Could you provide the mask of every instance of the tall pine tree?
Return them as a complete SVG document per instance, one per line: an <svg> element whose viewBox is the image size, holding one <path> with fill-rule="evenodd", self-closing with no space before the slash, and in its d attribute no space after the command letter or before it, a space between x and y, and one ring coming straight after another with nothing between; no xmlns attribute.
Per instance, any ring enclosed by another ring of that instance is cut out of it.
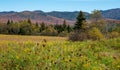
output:
<svg viewBox="0 0 120 70"><path fill-rule="evenodd" d="M32 24L31 20L29 19L26 21L30 24Z"/></svg>
<svg viewBox="0 0 120 70"><path fill-rule="evenodd" d="M8 26L11 22L9 19L7 22L7 24Z"/></svg>
<svg viewBox="0 0 120 70"><path fill-rule="evenodd" d="M40 32L41 32L46 29L46 26L44 22L43 21L40 25Z"/></svg>
<svg viewBox="0 0 120 70"><path fill-rule="evenodd" d="M73 29L69 26L71 25L67 25L67 30L69 34L72 30Z"/></svg>
<svg viewBox="0 0 120 70"><path fill-rule="evenodd" d="M82 29L84 27L82 27L86 19L84 13L81 11L80 11L77 17L77 20L75 25L74 28L76 30Z"/></svg>
<svg viewBox="0 0 120 70"><path fill-rule="evenodd" d="M67 29L66 19L65 21L64 19L63 23L62 28L63 26L63 31L66 31Z"/></svg>

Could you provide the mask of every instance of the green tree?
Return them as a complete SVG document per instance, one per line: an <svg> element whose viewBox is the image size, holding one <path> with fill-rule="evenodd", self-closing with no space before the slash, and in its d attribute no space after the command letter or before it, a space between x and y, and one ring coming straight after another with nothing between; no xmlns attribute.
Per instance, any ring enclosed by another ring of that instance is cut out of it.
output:
<svg viewBox="0 0 120 70"><path fill-rule="evenodd" d="M67 31L69 34L72 30L73 29L69 26L71 25L67 25Z"/></svg>
<svg viewBox="0 0 120 70"><path fill-rule="evenodd" d="M62 27L63 31L66 31L67 29L66 19L65 21L64 19L63 24L62 26L63 28Z"/></svg>
<svg viewBox="0 0 120 70"><path fill-rule="evenodd" d="M11 26L11 30L12 34L18 34L20 30L19 25L18 23L12 23Z"/></svg>
<svg viewBox="0 0 120 70"><path fill-rule="evenodd" d="M108 26L106 20L104 20L104 19L101 12L98 10L94 10L93 12L92 10L91 19L91 25L92 23L93 27L97 27L105 36L106 38L108 31Z"/></svg>
<svg viewBox="0 0 120 70"><path fill-rule="evenodd" d="M85 28L87 28L86 25L86 19L83 12L81 10L78 15L76 23L74 27L74 30L76 30L72 33L71 34L69 37L69 40L74 41L83 41L88 39L87 29Z"/></svg>
<svg viewBox="0 0 120 70"><path fill-rule="evenodd" d="M0 34L8 34L7 25L2 23L0 23Z"/></svg>
<svg viewBox="0 0 120 70"><path fill-rule="evenodd" d="M77 30L84 28L82 27L84 23L86 20L84 13L81 11L80 11L77 17L77 20L75 24L74 29Z"/></svg>
<svg viewBox="0 0 120 70"><path fill-rule="evenodd" d="M101 19L103 19L101 12L99 10L95 10L91 12L93 13L90 15L90 19L91 19L96 22L97 21Z"/></svg>
<svg viewBox="0 0 120 70"><path fill-rule="evenodd" d="M7 22L7 24L8 26L11 22L9 19Z"/></svg>
<svg viewBox="0 0 120 70"><path fill-rule="evenodd" d="M56 24L54 27L55 31L56 29L58 33L60 33L64 30L63 29L62 25L60 25Z"/></svg>
<svg viewBox="0 0 120 70"><path fill-rule="evenodd" d="M30 24L32 24L31 20L29 19L26 21Z"/></svg>
<svg viewBox="0 0 120 70"><path fill-rule="evenodd" d="M14 27L14 22L9 20L8 19L7 25L7 29L9 34L14 34L14 29L15 25Z"/></svg>
<svg viewBox="0 0 120 70"><path fill-rule="evenodd" d="M40 25L40 32L41 32L46 29L46 26L44 22L43 21Z"/></svg>
<svg viewBox="0 0 120 70"><path fill-rule="evenodd" d="M39 25L36 21L36 25L35 23L36 27L39 27Z"/></svg>
<svg viewBox="0 0 120 70"><path fill-rule="evenodd" d="M52 36L56 36L58 34L56 30L55 30L53 26L48 26L48 28L47 28L41 32L41 35Z"/></svg>
<svg viewBox="0 0 120 70"><path fill-rule="evenodd" d="M28 23L28 21L24 21L20 23L20 30L19 34L25 35L29 35L33 34L34 30L34 28L33 24Z"/></svg>

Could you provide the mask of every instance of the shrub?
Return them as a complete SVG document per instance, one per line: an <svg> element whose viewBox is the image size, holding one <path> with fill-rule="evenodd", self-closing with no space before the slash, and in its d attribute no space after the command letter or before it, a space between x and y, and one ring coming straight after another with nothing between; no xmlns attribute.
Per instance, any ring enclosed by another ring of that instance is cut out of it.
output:
<svg viewBox="0 0 120 70"><path fill-rule="evenodd" d="M80 31L76 31L70 34L69 39L69 40L74 41L83 41L89 39L88 33L87 32L83 30L78 30Z"/></svg>
<svg viewBox="0 0 120 70"><path fill-rule="evenodd" d="M91 40L99 40L104 38L103 34L102 34L98 28L93 27L93 28L85 30L81 30L74 32L69 36L69 40L74 41L78 41Z"/></svg>
<svg viewBox="0 0 120 70"><path fill-rule="evenodd" d="M51 36L55 36L59 34L58 33L54 28L50 26L51 27L49 27L43 31L42 30L41 35Z"/></svg>
<svg viewBox="0 0 120 70"><path fill-rule="evenodd" d="M109 34L109 38L116 38L120 36L120 34L118 32L114 31Z"/></svg>
<svg viewBox="0 0 120 70"><path fill-rule="evenodd" d="M98 28L94 27L88 31L89 37L91 40L99 40L104 38L103 34L101 32Z"/></svg>
<svg viewBox="0 0 120 70"><path fill-rule="evenodd" d="M58 34L60 35L57 36L64 37L65 37L69 35L68 32L64 31Z"/></svg>

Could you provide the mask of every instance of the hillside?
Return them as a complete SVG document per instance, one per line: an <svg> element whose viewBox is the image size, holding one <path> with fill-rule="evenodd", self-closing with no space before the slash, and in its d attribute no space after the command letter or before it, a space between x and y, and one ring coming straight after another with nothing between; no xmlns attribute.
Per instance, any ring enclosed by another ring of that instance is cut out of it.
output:
<svg viewBox="0 0 120 70"><path fill-rule="evenodd" d="M54 11L52 12L48 12L47 14L55 17L62 18L68 20L70 20L75 21L77 16L79 12L80 11L70 12L62 12ZM86 17L87 18L88 18L90 14L86 12L84 12L84 13Z"/></svg>
<svg viewBox="0 0 120 70"><path fill-rule="evenodd" d="M51 12L48 12L47 14L55 17L67 19L65 20L75 20L77 16L77 15L79 12L80 11L70 12L60 12L55 11ZM102 10L101 10L103 17L107 18L108 19L120 20L120 8L116 8L116 9ZM90 13L84 12L85 15L87 19L89 19Z"/></svg>
<svg viewBox="0 0 120 70"><path fill-rule="evenodd" d="M74 23L75 20L78 13L78 11L72 12L63 12L55 11L49 12L45 12L38 10L36 11L28 11L16 12L12 11L8 12L0 12L0 22L7 22L8 18L10 20L12 20L16 22L23 20L28 19L28 18L32 20L32 22L44 22L50 24L62 24L64 20L64 18L67 22L67 23L71 24ZM115 8L117 9L112 9L101 11L103 16L108 19L120 20L120 8ZM87 19L89 18L90 14L91 13L84 12Z"/></svg>
<svg viewBox="0 0 120 70"><path fill-rule="evenodd" d="M102 11L101 11L103 16L106 18L113 19L120 20L120 8L115 8L117 9L113 9Z"/></svg>
<svg viewBox="0 0 120 70"><path fill-rule="evenodd" d="M26 11L20 12L16 12L10 11L12 12L1 12L0 15L0 21L3 22L7 22L8 18L10 20L12 20L16 22L28 19L29 19L33 20L31 21L35 23L36 22L44 22L50 24L59 24L63 23L64 19L55 17L53 16L48 15L44 12L40 11ZM66 19L67 23L73 23L73 21L67 20Z"/></svg>

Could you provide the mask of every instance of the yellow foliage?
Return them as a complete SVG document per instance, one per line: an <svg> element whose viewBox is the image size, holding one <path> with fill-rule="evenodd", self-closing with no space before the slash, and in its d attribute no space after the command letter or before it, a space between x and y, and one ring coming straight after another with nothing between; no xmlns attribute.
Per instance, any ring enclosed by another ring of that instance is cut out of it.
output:
<svg viewBox="0 0 120 70"><path fill-rule="evenodd" d="M88 33L91 39L94 40L99 40L104 38L103 34L102 34L98 28L95 27L91 29L91 31L90 29Z"/></svg>

